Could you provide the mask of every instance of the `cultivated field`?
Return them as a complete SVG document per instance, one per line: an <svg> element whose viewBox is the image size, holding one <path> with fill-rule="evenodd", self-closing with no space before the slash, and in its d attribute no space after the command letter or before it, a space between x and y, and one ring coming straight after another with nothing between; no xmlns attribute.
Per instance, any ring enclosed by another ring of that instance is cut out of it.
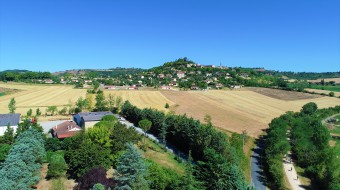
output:
<svg viewBox="0 0 340 190"><path fill-rule="evenodd" d="M274 118L279 116L287 111L299 111L304 104L312 101L317 103L318 107L323 108L338 105L340 105L340 99L328 97L310 98L302 99L300 94L298 95L285 91L280 91L284 99L275 98L254 92L254 89L241 89L243 90L223 91L212 90L207 92L199 91L190 91L184 92L166 91L162 92L166 97L178 104L175 108L176 113L186 114L195 118L203 120L205 114L209 114L212 118L213 124L219 128L240 133L244 130L247 130L248 134L254 137L258 136L263 131L261 130L267 128L269 122ZM272 94L278 94L275 89ZM299 97L295 100L291 100L295 97ZM285 97L286 95L293 97ZM284 100L288 98L289 100Z"/></svg>
<svg viewBox="0 0 340 190"><path fill-rule="evenodd" d="M19 92L8 95L2 96L0 98L0 113L8 113L8 106L10 99L14 97L16 101L16 105L17 109L14 111L18 113L25 114L28 110L28 109L32 108L34 112L39 107L43 114L48 106L57 106L58 109L64 107L71 102L73 103L81 96L85 97L86 90L82 89L75 89L71 86L61 85L34 85L18 83L0 83L0 87L15 89L21 90Z"/></svg>
<svg viewBox="0 0 340 190"><path fill-rule="evenodd" d="M147 108L151 107L160 110L166 111L165 106L166 103L170 104L168 105L173 105L173 102L166 98L160 91L148 90L104 90L104 94L106 95L111 94L115 96L115 97L120 96L122 97L123 101L128 100L134 105L140 108Z"/></svg>
<svg viewBox="0 0 340 190"><path fill-rule="evenodd" d="M172 110L179 114L186 114L195 118L203 120L204 116L207 114L211 115L213 124L220 129L241 133L243 130L247 130L248 134L254 137L258 136L261 132L261 130L267 128L269 122L275 117L279 116L287 111L299 111L304 104L314 101L321 108L340 105L340 99L315 95L277 90L256 88L233 90L226 91L222 90L212 90L207 92L201 91L163 91L141 90L103 90L106 95L111 94L122 97L124 101L128 100L133 104L141 108L150 107L166 111L164 107L166 103L170 104ZM55 105L61 108L71 102L73 103L81 96L85 97L86 89L75 89L71 86L59 85L34 85L14 83L0 83L0 87L19 89L20 91L16 93L0 97L0 113L8 113L8 104L11 98L15 97L17 108L16 112L25 114L29 108L35 109L39 106L44 114L47 106Z"/></svg>

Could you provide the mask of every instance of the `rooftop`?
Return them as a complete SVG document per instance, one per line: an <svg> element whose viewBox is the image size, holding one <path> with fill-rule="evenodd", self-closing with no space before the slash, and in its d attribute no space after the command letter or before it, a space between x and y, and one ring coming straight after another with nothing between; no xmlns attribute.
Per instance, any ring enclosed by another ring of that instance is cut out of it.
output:
<svg viewBox="0 0 340 190"><path fill-rule="evenodd" d="M82 112L78 113L80 117L83 117L84 121L97 121L101 120L102 117L106 115L113 115L113 113L109 111L104 111L106 112Z"/></svg>
<svg viewBox="0 0 340 190"><path fill-rule="evenodd" d="M7 126L9 124L10 126L14 126L19 124L18 123L20 122L20 114L0 114L0 126Z"/></svg>
<svg viewBox="0 0 340 190"><path fill-rule="evenodd" d="M54 127L53 128L54 135L58 138L64 138L73 136L78 133L78 132L82 130L74 121L66 121L62 123L57 125Z"/></svg>

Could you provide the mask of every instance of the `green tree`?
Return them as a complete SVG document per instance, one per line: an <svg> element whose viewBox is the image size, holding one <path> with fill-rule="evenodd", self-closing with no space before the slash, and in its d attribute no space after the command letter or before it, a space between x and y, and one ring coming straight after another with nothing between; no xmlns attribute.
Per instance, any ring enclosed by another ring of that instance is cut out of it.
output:
<svg viewBox="0 0 340 190"><path fill-rule="evenodd" d="M317 107L316 103L312 102L305 104L302 108L301 112L305 114L309 114L308 115L315 113L318 107Z"/></svg>
<svg viewBox="0 0 340 190"><path fill-rule="evenodd" d="M41 112L39 108L37 108L36 111L36 116L40 116L41 114Z"/></svg>
<svg viewBox="0 0 340 190"><path fill-rule="evenodd" d="M121 96L117 96L116 99L115 103L116 103L117 112L121 111L120 110L121 105L123 100Z"/></svg>
<svg viewBox="0 0 340 190"><path fill-rule="evenodd" d="M107 110L107 104L108 104L106 100L103 92L102 91L98 91L98 92L95 98L96 102L95 107L97 111L103 111Z"/></svg>
<svg viewBox="0 0 340 190"><path fill-rule="evenodd" d="M5 133L4 131L3 139L3 143L7 144L11 144L10 145L14 142L14 129L8 124Z"/></svg>
<svg viewBox="0 0 340 190"><path fill-rule="evenodd" d="M65 174L67 167L65 160L63 156L64 155L58 154L53 154L50 158L48 167L47 178L54 178L63 177Z"/></svg>
<svg viewBox="0 0 340 190"><path fill-rule="evenodd" d="M67 111L68 111L67 108L68 107L64 107L60 110L59 111L58 113L61 115L66 115Z"/></svg>
<svg viewBox="0 0 340 190"><path fill-rule="evenodd" d="M8 154L11 147L9 144L0 144L0 163L4 161L5 161L6 158Z"/></svg>
<svg viewBox="0 0 340 190"><path fill-rule="evenodd" d="M334 92L330 92L329 95L330 97L334 97L335 93L334 95Z"/></svg>
<svg viewBox="0 0 340 190"><path fill-rule="evenodd" d="M115 99L113 95L111 94L109 94L107 98L108 107L111 112L114 108L115 106Z"/></svg>
<svg viewBox="0 0 340 190"><path fill-rule="evenodd" d="M48 114L48 113L53 116L56 112L57 114L57 107L55 106L48 106L46 110L46 114Z"/></svg>
<svg viewBox="0 0 340 190"><path fill-rule="evenodd" d="M32 109L30 108L27 112L27 116L31 116L32 114Z"/></svg>
<svg viewBox="0 0 340 190"><path fill-rule="evenodd" d="M10 113L15 113L16 107L16 103L15 98L11 98L10 102L9 102L8 106Z"/></svg>
<svg viewBox="0 0 340 190"><path fill-rule="evenodd" d="M145 148L145 138L147 138L147 131L150 130L151 126L152 126L152 122L146 119L142 119L144 120L140 120L138 123L139 127L144 130L144 135L145 135L143 143L143 147Z"/></svg>
<svg viewBox="0 0 340 190"><path fill-rule="evenodd" d="M115 176L116 182L117 180L117 185L115 189L119 190L124 189L130 189L137 190L141 189L145 190L149 189L149 185L146 179L145 179L148 174L147 167L144 160L141 155L138 151L134 146L133 144L129 143L127 146L127 150L123 155L118 158L117 173Z"/></svg>
<svg viewBox="0 0 340 190"><path fill-rule="evenodd" d="M83 98L84 97L79 97L77 101L76 100L76 105L78 109L78 112L82 112L87 106L88 108L88 100Z"/></svg>
<svg viewBox="0 0 340 190"><path fill-rule="evenodd" d="M90 141L86 141L82 143L78 149L71 149L67 151L66 150L65 159L67 161L69 168L68 172L72 176L70 177L78 178L86 173L87 171L96 166L101 166L107 169L109 168L111 164L110 157L110 150L97 144L89 142Z"/></svg>
<svg viewBox="0 0 340 190"><path fill-rule="evenodd" d="M166 103L165 106L165 108L169 108L170 107L168 103Z"/></svg>
<svg viewBox="0 0 340 190"><path fill-rule="evenodd" d="M98 183L94 185L92 189L93 190L105 190L105 186L99 183Z"/></svg>

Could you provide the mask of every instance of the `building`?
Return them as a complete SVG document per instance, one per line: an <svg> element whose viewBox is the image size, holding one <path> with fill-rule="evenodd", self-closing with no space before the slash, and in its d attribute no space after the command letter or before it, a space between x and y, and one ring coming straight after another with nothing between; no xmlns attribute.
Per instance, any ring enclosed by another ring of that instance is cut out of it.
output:
<svg viewBox="0 0 340 190"><path fill-rule="evenodd" d="M171 90L173 88L170 86L161 86L161 89L164 90Z"/></svg>
<svg viewBox="0 0 340 190"><path fill-rule="evenodd" d="M0 114L0 136L4 135L4 134L6 130L8 125L16 132L18 125L18 124L20 121L20 114Z"/></svg>
<svg viewBox="0 0 340 190"><path fill-rule="evenodd" d="M87 128L93 127L94 125L95 124L100 121L103 116L108 115L113 115L113 113L109 111L105 111L103 112L81 112L73 116L73 119L77 124L79 126L86 129Z"/></svg>
<svg viewBox="0 0 340 190"><path fill-rule="evenodd" d="M74 121L66 121L60 124L59 124L52 128L52 136L59 139L62 139L74 136L82 130Z"/></svg>
<svg viewBox="0 0 340 190"><path fill-rule="evenodd" d="M177 77L180 79L185 77L185 72L177 72Z"/></svg>

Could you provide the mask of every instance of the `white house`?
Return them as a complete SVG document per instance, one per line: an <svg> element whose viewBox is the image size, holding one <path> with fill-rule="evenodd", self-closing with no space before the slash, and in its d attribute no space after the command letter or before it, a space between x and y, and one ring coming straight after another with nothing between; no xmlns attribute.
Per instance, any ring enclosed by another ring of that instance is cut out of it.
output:
<svg viewBox="0 0 340 190"><path fill-rule="evenodd" d="M4 135L4 134L6 130L8 125L15 130L13 131L16 132L18 125L18 124L20 121L20 114L0 114L0 136Z"/></svg>

